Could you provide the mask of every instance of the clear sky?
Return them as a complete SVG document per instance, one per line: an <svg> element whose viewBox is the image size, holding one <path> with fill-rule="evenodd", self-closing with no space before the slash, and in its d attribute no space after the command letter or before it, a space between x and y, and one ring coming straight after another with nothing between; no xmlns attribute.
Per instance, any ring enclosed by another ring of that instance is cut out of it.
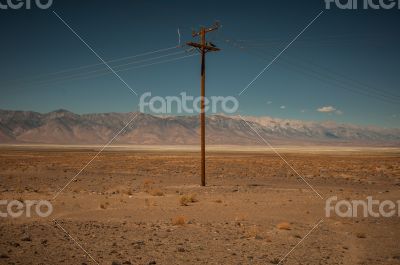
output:
<svg viewBox="0 0 400 265"><path fill-rule="evenodd" d="M207 96L236 96L240 102L240 114L249 115L308 120L332 120L340 122L391 127L400 127L400 66L400 37L399 32L400 10L325 10L325 2L320 0L252 1L144 1L126 0L114 1L92 0L54 0L53 6L47 10L34 9L28 10L0 10L0 22L2 29L0 47L0 109L46 112L62 108L78 113L109 112L127 112L135 110L139 100L123 83L104 66L101 62L55 15L55 11L105 60L116 69L123 79L140 95L147 91L160 96L174 96L184 91L195 96L199 95L199 57L179 48L137 57L126 57L176 46L178 42L177 28L180 29L182 43L193 40L191 31L203 25L210 25L218 19L223 27L207 37L223 51L207 55ZM271 66L239 97L239 92L315 18L321 11L325 11ZM333 108L337 111L321 112L317 109L328 111Z"/></svg>

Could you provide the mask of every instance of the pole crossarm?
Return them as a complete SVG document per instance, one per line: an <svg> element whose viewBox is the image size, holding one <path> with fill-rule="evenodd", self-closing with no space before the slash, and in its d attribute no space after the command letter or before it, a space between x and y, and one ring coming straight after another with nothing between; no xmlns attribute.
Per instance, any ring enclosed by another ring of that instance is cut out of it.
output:
<svg viewBox="0 0 400 265"><path fill-rule="evenodd" d="M211 51L220 51L220 49L215 47L211 46L204 45L192 42L188 42L187 45L190 46L197 48L201 50L205 50L206 52Z"/></svg>
<svg viewBox="0 0 400 265"><path fill-rule="evenodd" d="M202 30L204 30L204 33L207 33L213 31L218 30L219 26L220 28L219 22L215 22L214 26L210 27L211 28L206 28L202 27L200 31L198 32L193 31L192 33L192 37L200 36L202 34Z"/></svg>

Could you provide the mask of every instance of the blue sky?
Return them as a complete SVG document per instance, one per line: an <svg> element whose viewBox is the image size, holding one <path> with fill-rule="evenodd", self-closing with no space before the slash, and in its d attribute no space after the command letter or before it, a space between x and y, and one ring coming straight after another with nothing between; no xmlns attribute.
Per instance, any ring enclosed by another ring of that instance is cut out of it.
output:
<svg viewBox="0 0 400 265"><path fill-rule="evenodd" d="M223 51L207 55L207 96L236 96L240 103L240 114L307 120L333 120L339 122L395 127L400 127L399 80L400 38L398 32L400 10L325 10L325 1L205 1L200 7L196 2L180 1L104 1L100 0L76 1L55 1L50 10L0 10L0 22L3 27L0 48L0 68L2 75L0 82L0 109L7 109L46 112L62 108L78 113L107 112L126 112L135 110L138 100L125 85L111 73L99 76L95 74L107 72L105 65L85 66L102 63L51 11L56 11L106 61L130 56L175 46L178 41L177 29L180 29L182 42L192 41L191 30L220 20L222 28L207 37ZM140 67L120 72L121 77L140 95L147 91L160 96L174 96L184 91L195 96L199 95L199 56L194 56L163 63L159 62L189 55L183 49L173 49L163 52L119 61L110 65L127 64ZM259 79L240 96L238 94L305 26L323 10L323 14L291 45ZM323 107L333 107L337 111L319 112ZM144 64L159 63L144 68Z"/></svg>

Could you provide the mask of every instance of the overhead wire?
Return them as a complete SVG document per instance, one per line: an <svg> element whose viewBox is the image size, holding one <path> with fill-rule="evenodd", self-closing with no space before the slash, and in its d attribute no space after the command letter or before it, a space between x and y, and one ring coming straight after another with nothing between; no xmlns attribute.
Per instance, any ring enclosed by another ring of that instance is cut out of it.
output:
<svg viewBox="0 0 400 265"><path fill-rule="evenodd" d="M71 78L76 77L88 75L101 72L109 72L108 69L95 69L97 70L92 70L84 72L63 76L57 77L52 79L37 81L32 82L32 83L37 84L47 83L49 82L62 80ZM121 64L114 65L110 65L112 66L114 70L118 70L121 67L134 64L139 64L145 62L151 61L163 58L180 54L187 53L184 51L178 51L180 52L175 52L155 57L145 59L137 61L133 61Z"/></svg>
<svg viewBox="0 0 400 265"><path fill-rule="evenodd" d="M304 58L300 58L299 61L314 65L315 66L319 68L317 69L324 69L327 73L338 76L356 84L359 86L362 86L366 89L372 91L372 93L377 93L382 95L391 97L400 98L400 96L393 93L394 92L388 91L383 88L378 89L368 84L363 83L359 81L339 73L327 67L322 65L318 65L311 61ZM246 48L246 49L250 48L261 51L255 47L250 47L249 45L237 44L242 48Z"/></svg>
<svg viewBox="0 0 400 265"><path fill-rule="evenodd" d="M174 56L186 53L189 53L186 51L178 51L180 52L175 52L162 55L141 60L136 61L132 61L121 64L116 65L112 65L116 72L124 71L132 69L136 69L149 66L154 65L161 63L166 63L172 61L183 59L192 56L186 56L176 57L171 59L158 61L161 59L167 57ZM44 86L61 82L65 81L76 80L85 79L93 77L104 75L111 73L106 69L97 69L93 70L89 69L91 70L81 73L76 73L68 75L63 75L49 79L45 80L45 79L38 81L33 81L23 85L26 86L31 86L35 87L40 86ZM139 64L135 67L130 67L126 68L126 66L132 65L135 64ZM144 64L143 63L152 61L156 61L152 63ZM103 73L100 75L98 73Z"/></svg>
<svg viewBox="0 0 400 265"><path fill-rule="evenodd" d="M320 80L325 82L328 80L333 81L333 84L342 88L350 90L354 93L362 94L365 96L372 97L394 104L398 104L398 96L394 95L390 93L384 93L376 89L372 89L368 86L357 81L353 80L353 84L349 82L350 78L341 75L342 80L338 78L339 74L335 77L335 73L327 68L327 73L322 73L320 66L316 69L313 69L304 65L299 67L293 60L289 63L283 63L287 66L291 68L298 68L297 70L305 74L311 75L316 78ZM237 42L231 38L223 38L222 41L229 44L235 48L238 48L242 51L254 56L247 46ZM264 58L265 54L257 52L256 58L266 60L266 58ZM282 61L289 60L281 58ZM355 85L356 82L359 85Z"/></svg>
<svg viewBox="0 0 400 265"><path fill-rule="evenodd" d="M122 69L114 70L118 73L123 72L130 70L138 69L147 67L160 64L176 61L191 57L198 55L199 54L194 53L194 54L187 55L170 59L151 63L137 66L133 67L130 67ZM56 84L62 82L68 82L73 81L82 80L99 77L111 74L113 73L107 71L103 71L102 73L87 75L83 75L83 76L66 79L62 80L58 80L51 83L47 83L40 85L43 86L47 86L52 84Z"/></svg>
<svg viewBox="0 0 400 265"><path fill-rule="evenodd" d="M13 83L20 83L36 81L40 81L41 79L45 79L45 77L49 77L54 76L61 74L72 72L85 69L102 66L105 64L101 63L96 63L94 64L83 65L81 66L72 68L64 69L59 71L48 73L40 74L36 76L28 78L20 78L3 83L3 85L9 85ZM169 47L155 50L138 54L134 55L127 56L109 60L105 61L110 64L117 62L119 62L129 60L135 58L146 56L171 50L180 48L183 46L171 46L173 47Z"/></svg>

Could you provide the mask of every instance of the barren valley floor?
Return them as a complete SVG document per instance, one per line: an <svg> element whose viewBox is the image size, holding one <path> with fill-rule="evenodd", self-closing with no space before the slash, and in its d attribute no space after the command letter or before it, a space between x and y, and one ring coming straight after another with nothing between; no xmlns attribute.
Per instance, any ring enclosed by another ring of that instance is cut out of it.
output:
<svg viewBox="0 0 400 265"><path fill-rule="evenodd" d="M253 151L241 152L224 150L207 152L207 187L199 187L199 153L189 150L107 150L100 154L55 198L54 197L97 153L97 149L0 147L0 200L50 200L54 208L52 215L46 218L35 217L0 218L0 264L185 264L277 264L285 257L283 264L400 264L400 217L382 218L346 218L325 216L325 200L333 195L341 199L364 199L371 195L374 199L400 201L400 152L396 150L370 150L364 151L334 150L329 152L282 150L282 155L304 179L298 176L282 159L272 152ZM305 182L306 180L321 196L312 190Z"/></svg>

